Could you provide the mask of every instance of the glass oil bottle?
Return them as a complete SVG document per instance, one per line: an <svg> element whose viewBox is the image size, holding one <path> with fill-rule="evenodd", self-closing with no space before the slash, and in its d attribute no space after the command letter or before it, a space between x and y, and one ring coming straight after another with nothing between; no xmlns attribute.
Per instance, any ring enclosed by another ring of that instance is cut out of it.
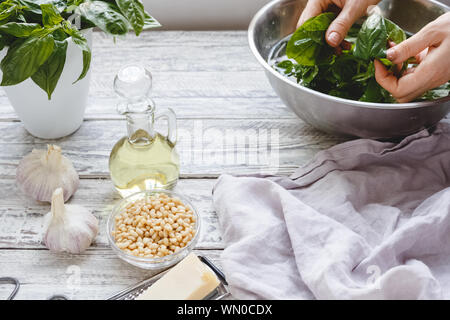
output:
<svg viewBox="0 0 450 320"><path fill-rule="evenodd" d="M179 156L175 148L176 142L176 117L172 109L155 110L155 104L149 96L152 84L152 76L148 70L139 65L131 65L123 67L116 76L114 82L114 88L117 94L127 101L118 105L118 112L126 116L128 135L120 139L113 148L109 160L109 167L111 178L118 192L124 197L140 191L154 189L172 189L176 184L179 177ZM167 136L155 131L154 124L161 119L168 122L168 132Z"/></svg>

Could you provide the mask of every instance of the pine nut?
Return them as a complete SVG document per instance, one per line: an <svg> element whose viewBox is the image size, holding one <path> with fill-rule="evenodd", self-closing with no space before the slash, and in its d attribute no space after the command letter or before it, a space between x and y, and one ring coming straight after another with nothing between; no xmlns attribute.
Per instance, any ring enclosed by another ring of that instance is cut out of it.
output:
<svg viewBox="0 0 450 320"><path fill-rule="evenodd" d="M126 252L136 256L149 258L156 257L161 257L175 253L188 244L195 236L195 218L191 209L185 206L180 199L174 198L162 193L156 195L152 195L128 204L115 218L115 230L112 231L112 235L116 243L117 247Z"/></svg>

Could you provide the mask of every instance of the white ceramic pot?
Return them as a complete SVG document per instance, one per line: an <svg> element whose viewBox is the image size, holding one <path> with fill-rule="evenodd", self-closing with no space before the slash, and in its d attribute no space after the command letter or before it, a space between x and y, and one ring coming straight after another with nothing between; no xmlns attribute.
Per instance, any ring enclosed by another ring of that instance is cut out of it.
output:
<svg viewBox="0 0 450 320"><path fill-rule="evenodd" d="M87 103L88 92L90 83L90 70L83 79L74 84L72 83L79 77L83 66L81 49L74 44L69 37L64 69L50 100L48 100L47 93L33 82L30 78L16 85L3 87L9 99L17 114L27 130L34 136L45 139L57 139L68 135L76 131L82 125L85 110ZM90 48L92 41L92 29L82 31L88 41ZM0 60L6 55L6 48L0 52Z"/></svg>

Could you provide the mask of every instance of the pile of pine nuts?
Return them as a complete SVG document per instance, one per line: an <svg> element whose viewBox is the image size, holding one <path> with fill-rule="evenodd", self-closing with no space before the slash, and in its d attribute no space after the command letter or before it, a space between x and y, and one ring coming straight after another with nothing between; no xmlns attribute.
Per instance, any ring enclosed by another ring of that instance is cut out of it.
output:
<svg viewBox="0 0 450 320"><path fill-rule="evenodd" d="M115 218L115 229L111 232L117 246L122 250L138 257L151 258L163 257L177 252L188 244L193 238L195 234L195 230L196 218L191 208L182 203L180 199L170 197L164 193L158 193L128 204Z"/></svg>

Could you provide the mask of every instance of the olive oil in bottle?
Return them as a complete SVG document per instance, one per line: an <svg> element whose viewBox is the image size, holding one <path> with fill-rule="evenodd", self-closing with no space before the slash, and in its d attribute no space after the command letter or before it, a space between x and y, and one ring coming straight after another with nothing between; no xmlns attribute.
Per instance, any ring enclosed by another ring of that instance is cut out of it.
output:
<svg viewBox="0 0 450 320"><path fill-rule="evenodd" d="M126 103L118 105L119 114L124 114L126 118L128 135L120 139L114 146L110 155L109 166L111 178L118 192L124 197L139 191L154 189L169 189L175 186L179 177L179 157L175 148L176 142L176 116L170 108L156 112L153 101L149 97L152 81L150 72L141 66L131 65L121 69L114 80L114 87L119 96L126 99ZM166 119L168 123L168 135L164 136L154 130L154 123L161 119Z"/></svg>

